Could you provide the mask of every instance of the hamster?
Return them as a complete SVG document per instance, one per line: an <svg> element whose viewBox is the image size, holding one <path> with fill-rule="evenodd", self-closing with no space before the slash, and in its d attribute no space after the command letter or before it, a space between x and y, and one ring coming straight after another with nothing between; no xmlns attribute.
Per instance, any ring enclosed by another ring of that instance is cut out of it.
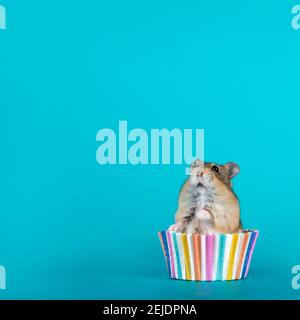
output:
<svg viewBox="0 0 300 320"><path fill-rule="evenodd" d="M214 163L197 160L191 164L190 175L181 188L178 199L178 208L175 217L175 224L169 227L170 231L189 233L211 234L230 233L234 233L242 230L242 223L240 217L240 208L239 201L232 188L232 184L231 179L237 175L240 171L239 166L235 163L231 162L221 165Z"/></svg>

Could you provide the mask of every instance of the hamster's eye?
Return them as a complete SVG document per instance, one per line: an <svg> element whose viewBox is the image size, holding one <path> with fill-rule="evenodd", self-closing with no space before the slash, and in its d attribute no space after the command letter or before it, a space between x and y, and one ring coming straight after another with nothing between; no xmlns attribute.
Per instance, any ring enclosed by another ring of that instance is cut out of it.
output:
<svg viewBox="0 0 300 320"><path fill-rule="evenodd" d="M212 170L216 172L217 173L219 173L219 168L218 167L214 165L213 167L212 165Z"/></svg>

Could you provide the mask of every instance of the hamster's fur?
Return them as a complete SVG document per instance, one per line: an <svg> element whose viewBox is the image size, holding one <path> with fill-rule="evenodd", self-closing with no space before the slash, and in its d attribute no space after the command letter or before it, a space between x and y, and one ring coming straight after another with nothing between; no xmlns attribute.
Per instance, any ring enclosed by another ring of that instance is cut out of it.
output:
<svg viewBox="0 0 300 320"><path fill-rule="evenodd" d="M238 174L240 170L238 165L232 162L227 163L223 165L196 160L191 166L190 176L183 185L180 191L178 199L178 208L175 217L176 223L168 229L177 232L206 234L210 233L214 234L223 233L232 233L242 230L242 225L240 215L240 208L238 199L232 189L231 179Z"/></svg>

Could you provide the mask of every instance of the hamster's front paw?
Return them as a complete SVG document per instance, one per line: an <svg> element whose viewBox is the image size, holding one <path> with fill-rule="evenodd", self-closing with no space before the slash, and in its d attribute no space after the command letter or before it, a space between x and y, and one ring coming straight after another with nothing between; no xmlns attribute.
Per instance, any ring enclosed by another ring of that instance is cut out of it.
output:
<svg viewBox="0 0 300 320"><path fill-rule="evenodd" d="M176 224L172 224L174 225L170 225L168 229L168 231L175 231Z"/></svg>
<svg viewBox="0 0 300 320"><path fill-rule="evenodd" d="M182 221L180 221L175 224L171 225L168 229L168 231L181 232L182 232L183 229L185 225L186 224Z"/></svg>

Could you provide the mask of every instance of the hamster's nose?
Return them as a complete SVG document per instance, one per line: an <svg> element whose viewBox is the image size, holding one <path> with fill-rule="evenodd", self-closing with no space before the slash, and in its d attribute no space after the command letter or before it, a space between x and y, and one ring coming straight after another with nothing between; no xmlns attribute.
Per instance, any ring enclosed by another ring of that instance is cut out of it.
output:
<svg viewBox="0 0 300 320"><path fill-rule="evenodd" d="M198 177L202 177L203 176L203 172L198 172L197 175Z"/></svg>

